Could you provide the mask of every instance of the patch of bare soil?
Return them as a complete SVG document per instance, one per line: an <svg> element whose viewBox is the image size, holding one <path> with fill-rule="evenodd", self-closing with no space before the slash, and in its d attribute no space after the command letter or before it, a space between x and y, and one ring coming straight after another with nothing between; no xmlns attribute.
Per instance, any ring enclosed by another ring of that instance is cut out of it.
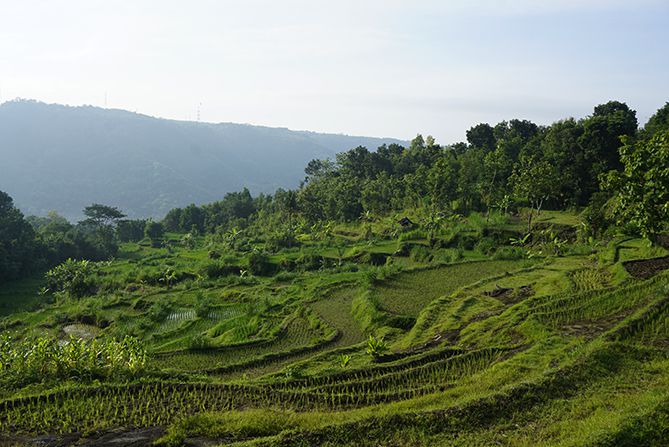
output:
<svg viewBox="0 0 669 447"><path fill-rule="evenodd" d="M629 273L634 277L640 279L646 279L651 277L664 270L669 269L669 256L651 259L630 261L623 263L624 266Z"/></svg>
<svg viewBox="0 0 669 447"><path fill-rule="evenodd" d="M533 291L532 285L527 285L516 288L506 288L496 285L493 290L484 292L485 295L495 298L507 305L516 303L531 296L534 292Z"/></svg>
<svg viewBox="0 0 669 447"><path fill-rule="evenodd" d="M67 434L63 435L44 435L35 437L21 436L16 436L0 437L0 447L19 446L52 447L80 446L83 447L105 447L109 446L118 447L147 447L152 445L154 441L165 434L165 429L161 427L151 427L153 428L133 429L121 428L105 431L100 433L85 437L78 433Z"/></svg>
<svg viewBox="0 0 669 447"><path fill-rule="evenodd" d="M589 340L612 328L629 315L632 311L628 311L620 314L611 316L597 320L587 320L579 321L566 325L561 326L562 333L569 336L579 336L584 337Z"/></svg>

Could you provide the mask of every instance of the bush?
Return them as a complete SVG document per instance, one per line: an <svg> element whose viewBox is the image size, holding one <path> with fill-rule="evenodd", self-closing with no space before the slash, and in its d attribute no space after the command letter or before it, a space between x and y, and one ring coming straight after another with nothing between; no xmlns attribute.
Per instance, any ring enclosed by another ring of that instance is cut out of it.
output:
<svg viewBox="0 0 669 447"><path fill-rule="evenodd" d="M297 267L297 262L289 258L282 258L279 262L279 270L283 271L284 272L290 272L294 271Z"/></svg>
<svg viewBox="0 0 669 447"><path fill-rule="evenodd" d="M410 259L416 262L428 262L432 259L432 255L427 247L420 245L413 245L410 252Z"/></svg>
<svg viewBox="0 0 669 447"><path fill-rule="evenodd" d="M224 263L215 262L209 263L204 266L201 271L207 278L213 279L225 276L235 275L239 275L240 271L240 267L236 265L229 265Z"/></svg>
<svg viewBox="0 0 669 447"><path fill-rule="evenodd" d="M164 226L159 222L155 222L151 220L146 222L144 231L145 237L149 238L151 242L151 246L156 248L161 246L165 232Z"/></svg>
<svg viewBox="0 0 669 447"><path fill-rule="evenodd" d="M582 232L582 238L584 239L590 236L597 237L602 235L609 227L613 226L613 222L607 215L608 208L607 204L610 198L609 193L605 192L596 192L591 197L587 206L580 215L580 219L583 225Z"/></svg>
<svg viewBox="0 0 669 447"><path fill-rule="evenodd" d="M302 269L308 271L317 270L324 266L326 262L323 257L314 253L302 253L296 261L296 265Z"/></svg>
<svg viewBox="0 0 669 447"><path fill-rule="evenodd" d="M438 252L438 257L439 261L443 262L450 263L456 262L462 259L463 255L463 251L460 249L451 248L449 249L443 249Z"/></svg>
<svg viewBox="0 0 669 447"><path fill-rule="evenodd" d="M48 290L52 293L56 293L63 292L72 297L80 298L95 293L96 287L96 282L93 276L97 269L97 265L86 260L78 261L72 259L68 259L56 267L48 271L45 276Z"/></svg>
<svg viewBox="0 0 669 447"><path fill-rule="evenodd" d="M299 243L296 238L294 232L289 230L284 231L278 231L273 233L267 238L266 245L266 249L270 251L274 252L278 251L283 248L290 248L299 245Z"/></svg>
<svg viewBox="0 0 669 447"><path fill-rule="evenodd" d="M274 273L275 267L270 261L268 256L260 251L255 250L249 255L248 262L248 269L251 274L258 276L269 276Z"/></svg>
<svg viewBox="0 0 669 447"><path fill-rule="evenodd" d="M493 238L487 237L483 237L478 242L475 247L476 251L484 255L490 255L494 253L497 247L497 244Z"/></svg>

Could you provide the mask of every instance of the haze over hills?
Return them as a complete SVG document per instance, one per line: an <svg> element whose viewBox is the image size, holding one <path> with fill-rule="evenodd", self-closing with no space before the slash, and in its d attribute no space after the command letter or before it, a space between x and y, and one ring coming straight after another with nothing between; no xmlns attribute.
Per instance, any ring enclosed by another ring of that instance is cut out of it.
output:
<svg viewBox="0 0 669 447"><path fill-rule="evenodd" d="M118 206L131 217L162 217L169 209L191 203L206 203L222 198L226 193L247 187L253 193L272 193L279 187L296 187L304 176L303 168L310 159L333 157L336 153L361 145L374 149L383 144L405 143L397 139L348 136L229 123L215 124L161 119L122 110L104 109L90 106L74 107L21 100L0 104L0 189L10 194L24 214L44 215L52 209L71 219L80 219L82 208L94 202Z"/></svg>

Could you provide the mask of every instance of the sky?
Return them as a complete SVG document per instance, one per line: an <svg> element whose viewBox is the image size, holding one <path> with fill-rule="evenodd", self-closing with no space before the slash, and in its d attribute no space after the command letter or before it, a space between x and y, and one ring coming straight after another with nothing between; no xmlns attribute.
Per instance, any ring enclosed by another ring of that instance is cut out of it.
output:
<svg viewBox="0 0 669 447"><path fill-rule="evenodd" d="M614 99L627 102L637 113L641 124L669 99L669 0L443 0L439 1L405 0L267 0L123 0L0 0L0 101L23 98L70 105L92 105L129 110L164 118L197 120L212 122L237 122L305 130L409 139L417 134L432 135L443 145L464 140L466 130L474 124L519 118L545 125L570 116L578 118L591 114L594 105Z"/></svg>

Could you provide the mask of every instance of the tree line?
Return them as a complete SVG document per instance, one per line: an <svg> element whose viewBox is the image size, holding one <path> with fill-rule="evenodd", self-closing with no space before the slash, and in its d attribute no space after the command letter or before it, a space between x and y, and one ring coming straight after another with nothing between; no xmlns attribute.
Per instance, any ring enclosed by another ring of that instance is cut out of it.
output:
<svg viewBox="0 0 669 447"><path fill-rule="evenodd" d="M433 138L419 135L406 147L397 144L383 145L373 152L362 146L337 154L335 160L312 160L305 168L305 177L299 188L292 190L278 189L275 194L252 197L248 190L227 194L222 201L202 206L191 205L171 210L163 221L166 230L179 232L222 233L232 228L243 228L253 221L268 221L273 228L291 226L296 216L310 223L321 221L354 221L367 213L384 214L411 208L426 208L435 213L459 213L503 211L525 207L539 211L546 206L552 209L585 208L590 210L591 231L596 234L603 229L605 219L597 213L617 217L648 237L660 231L667 218L666 174L666 133L669 129L669 103L658 110L643 128L639 128L636 112L623 102L611 101L594 107L592 115L580 120L568 118L545 127L526 120L513 119L492 125L485 123L475 125L466 132L467 141L445 146L437 144ZM645 193L639 184L653 185ZM650 169L641 169L640 160ZM651 221L656 228L648 230Z"/></svg>
<svg viewBox="0 0 669 447"><path fill-rule="evenodd" d="M125 220L125 215L117 208L99 204L92 204L83 210L86 219L74 224L52 210L46 217L29 216L26 218L14 204L12 198L4 192L0 191L0 283L6 281L23 277L61 263L67 259L84 259L94 261L107 260L117 255L120 242L143 239L146 228L150 226L146 221L136 220Z"/></svg>
<svg viewBox="0 0 669 447"><path fill-rule="evenodd" d="M297 222L310 224L326 221L352 221L371 214L385 214L411 208L423 208L434 214L507 211L524 207L537 212L546 207L554 209L585 208L588 229L595 237L615 219L629 229L651 239L664 230L669 216L669 103L658 110L643 128L639 128L636 113L623 102L612 101L595 107L591 116L578 120L571 118L546 126L516 119L495 124L479 123L466 132L467 141L441 146L431 137L416 136L407 147L396 144L384 145L373 152L362 146L338 154L334 160L312 160L305 168L305 177L299 188L292 190L279 189L272 195L252 196L248 189L226 194L220 201L200 206L194 204L170 210L162 221L128 220L120 210L96 203L84 209L85 220L74 225L52 211L47 217L24 217L6 193L0 192L0 282L57 264L68 258L95 260L109 259L117 254L119 243L147 238L157 247L162 243L165 232L187 233L192 237L203 234L227 236L253 224L285 240L281 242L290 246L290 232Z"/></svg>

